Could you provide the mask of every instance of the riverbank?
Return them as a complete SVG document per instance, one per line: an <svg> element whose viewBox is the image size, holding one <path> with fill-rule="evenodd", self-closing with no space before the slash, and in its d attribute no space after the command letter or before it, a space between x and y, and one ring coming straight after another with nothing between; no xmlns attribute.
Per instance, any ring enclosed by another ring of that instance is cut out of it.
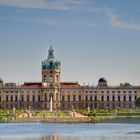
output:
<svg viewBox="0 0 140 140"><path fill-rule="evenodd" d="M21 110L16 110L15 112L11 110L0 110L0 120L2 123L15 122L39 122L58 123L100 123L109 120L121 119L135 118L139 118L140 120L140 111L138 110L124 110L118 111L100 110L96 110L96 113L95 110L91 111L83 110L77 112L75 111L56 111L52 112L44 110L31 111Z"/></svg>
<svg viewBox="0 0 140 140"><path fill-rule="evenodd" d="M79 117L81 118L77 117L48 117L44 118L40 117L26 118L19 118L12 121L13 122L29 122L27 123L32 122L40 122L55 123L102 123L102 122L111 120L114 121L112 120L127 119L140 119L140 116L98 116L94 117L93 116L89 117Z"/></svg>

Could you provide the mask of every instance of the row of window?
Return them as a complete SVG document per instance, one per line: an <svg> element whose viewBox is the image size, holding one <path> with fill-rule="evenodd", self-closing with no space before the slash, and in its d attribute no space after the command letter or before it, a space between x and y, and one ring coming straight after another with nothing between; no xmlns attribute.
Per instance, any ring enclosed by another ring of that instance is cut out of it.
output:
<svg viewBox="0 0 140 140"><path fill-rule="evenodd" d="M21 93L36 93L40 93L40 91L22 91ZM19 91L7 91L4 93L20 93ZM1 90L0 93L2 93Z"/></svg>
<svg viewBox="0 0 140 140"><path fill-rule="evenodd" d="M31 101L35 102L36 101L41 101L41 96L39 95L37 96L33 95L31 100L30 101L30 97L31 96L27 95L27 101L26 99L27 102ZM17 97L16 95L14 100L13 96L8 96L7 94L6 99L6 101L12 101L10 102L15 101L17 102L18 100L18 95ZM20 96L20 101L23 102L25 101L25 97L23 96L24 95Z"/></svg>
<svg viewBox="0 0 140 140"><path fill-rule="evenodd" d="M25 96L23 95L21 95L19 100L22 102L27 101L28 102L33 101L33 102L37 101L41 101L41 96L40 95L36 96L34 95L30 96L28 95L27 94L26 99L25 101ZM6 101L12 101L10 102L15 101L17 102L18 100L18 96L16 95L14 99L13 96L8 96L7 94L6 99ZM44 97L44 101L49 101L50 99L49 97L48 99L46 94ZM1 100L1 95L0 97L0 102Z"/></svg>
<svg viewBox="0 0 140 140"><path fill-rule="evenodd" d="M126 96L123 96L123 100L124 102L128 101L131 102L132 100L132 96L130 94L128 100L126 100ZM119 102L121 101L121 97L119 95L117 98L118 103ZM116 102L114 94L112 97L112 101L114 102L115 100ZM110 101L111 100L109 95L108 97L107 95L107 101ZM101 101L104 101L104 96L101 96ZM135 95L135 101L137 97Z"/></svg>
<svg viewBox="0 0 140 140"><path fill-rule="evenodd" d="M111 109L119 108L117 109L122 108L133 108L134 107L132 103L126 104L127 103L119 104L121 103L114 104L116 103L111 104L107 103L108 104L100 103L102 104L92 103L88 104L90 103L85 103L85 107L84 106L84 104L78 103L79 104L73 103L67 103L69 104L62 103L62 109L75 109L80 108L78 109L82 108L87 108L86 109L88 108L93 109L103 108L101 109L106 109L113 108Z"/></svg>
<svg viewBox="0 0 140 140"><path fill-rule="evenodd" d="M19 93L19 91L5 91L5 93ZM0 93L1 93L1 92L0 91Z"/></svg>
<svg viewBox="0 0 140 140"><path fill-rule="evenodd" d="M127 93L137 93L137 91L100 91L100 93L121 93L121 92L125 93L129 92ZM85 91L85 93L97 93L97 91Z"/></svg>
<svg viewBox="0 0 140 140"><path fill-rule="evenodd" d="M22 93L40 93L40 91L22 91Z"/></svg>
<svg viewBox="0 0 140 140"><path fill-rule="evenodd" d="M121 100L121 96L119 94L116 98L115 95L111 96L107 95L109 96L106 96L106 101L111 101L115 102L116 101L120 102L121 101L125 101L123 102L127 101L131 102L132 100L132 95L129 95L127 99L126 97L125 94ZM65 101L71 102L69 101L75 101L73 102L78 101L82 101L82 97L80 94L78 97L75 95L71 96L69 95L67 96L67 100L66 100L66 96L63 95L62 98L63 103ZM41 101L41 97L40 95L36 96L35 95L31 96L31 99L29 95L25 96L28 97L26 99L27 102L31 101L35 102L33 101ZM85 101L95 101L99 100L97 98L97 96L85 96ZM18 96L16 95L14 100L13 96L8 96L7 94L6 99L6 101L18 101ZM23 101L21 102L25 101L25 97L23 94L21 97L20 95L20 101ZM105 96L103 95L102 94L101 99L102 102L105 101ZM47 95L45 95L44 98L45 102L46 101L48 100ZM137 97L137 96L135 95L134 97L136 101ZM1 100L1 95L0 97L0 102Z"/></svg>
<svg viewBox="0 0 140 140"><path fill-rule="evenodd" d="M62 91L62 93L81 93L81 91L73 91L67 90L69 91Z"/></svg>
<svg viewBox="0 0 140 140"><path fill-rule="evenodd" d="M112 102L119 101L120 102L121 101L121 97L119 94L116 99L115 95L111 96L113 97L107 96L106 102L107 101L114 101ZM87 97L89 96L85 96L85 101L97 101L97 96L94 96L94 99L93 96ZM76 95L71 96L69 95L67 96L67 100L68 102L72 101L76 101ZM132 97L133 96L129 95L128 100L124 94L123 99L124 102L127 101L131 102L132 101ZM65 97L63 94L62 99L63 102L66 101L66 95ZM77 101L81 101L82 97L81 99L81 95L79 95L77 99ZM104 99L104 95L101 96L101 101L106 101ZM136 101L137 96L135 95L134 99L135 98Z"/></svg>
<svg viewBox="0 0 140 140"><path fill-rule="evenodd" d="M67 101L70 102L71 100L71 96L69 94L67 97ZM72 96L73 100L71 101L76 101L76 95L74 95ZM81 99L81 95L78 96L78 101L81 101L82 97ZM66 97L64 96L62 96L62 101L64 102Z"/></svg>
<svg viewBox="0 0 140 140"><path fill-rule="evenodd" d="M100 93L122 93L120 92L127 93L137 93L137 91L100 91ZM81 93L81 91L62 91L62 93ZM40 91L23 91L20 93L40 93ZM6 93L19 93L19 91L6 91ZM96 93L99 91L85 91L85 93ZM1 90L0 92L1 94Z"/></svg>

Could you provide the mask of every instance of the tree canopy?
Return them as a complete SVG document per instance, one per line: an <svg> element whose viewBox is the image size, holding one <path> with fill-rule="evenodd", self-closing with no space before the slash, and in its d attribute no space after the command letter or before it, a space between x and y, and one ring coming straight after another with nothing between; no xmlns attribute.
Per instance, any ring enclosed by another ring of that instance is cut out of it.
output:
<svg viewBox="0 0 140 140"><path fill-rule="evenodd" d="M128 82L124 82L126 83L120 83L120 86L125 87L131 86L132 85Z"/></svg>
<svg viewBox="0 0 140 140"><path fill-rule="evenodd" d="M139 96L136 100L135 104L137 105L135 106L140 108L140 98Z"/></svg>

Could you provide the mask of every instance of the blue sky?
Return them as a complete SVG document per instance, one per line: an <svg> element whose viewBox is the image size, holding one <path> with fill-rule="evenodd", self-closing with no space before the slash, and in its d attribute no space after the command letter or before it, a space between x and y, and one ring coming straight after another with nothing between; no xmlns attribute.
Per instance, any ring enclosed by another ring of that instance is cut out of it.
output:
<svg viewBox="0 0 140 140"><path fill-rule="evenodd" d="M22 83L25 81L41 81L41 61L46 59L49 46L49 40L51 40L54 48L56 56L62 62L62 81L78 81L82 84L84 83L97 84L98 79L101 77L105 77L110 85L115 85L121 82L129 82L133 84L140 85L140 79L139 77L140 73L140 31L140 0L64 0L0 0L0 77L6 82L16 82Z"/></svg>

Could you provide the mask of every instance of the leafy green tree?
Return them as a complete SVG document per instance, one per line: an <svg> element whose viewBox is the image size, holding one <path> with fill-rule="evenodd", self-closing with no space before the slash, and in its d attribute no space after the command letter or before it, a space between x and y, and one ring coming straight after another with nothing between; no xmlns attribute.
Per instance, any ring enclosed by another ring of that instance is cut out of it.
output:
<svg viewBox="0 0 140 140"><path fill-rule="evenodd" d="M124 82L126 83L120 83L120 86L125 87L131 86L132 85L128 82Z"/></svg>
<svg viewBox="0 0 140 140"><path fill-rule="evenodd" d="M137 105L135 106L140 108L140 97L137 97L135 104Z"/></svg>

